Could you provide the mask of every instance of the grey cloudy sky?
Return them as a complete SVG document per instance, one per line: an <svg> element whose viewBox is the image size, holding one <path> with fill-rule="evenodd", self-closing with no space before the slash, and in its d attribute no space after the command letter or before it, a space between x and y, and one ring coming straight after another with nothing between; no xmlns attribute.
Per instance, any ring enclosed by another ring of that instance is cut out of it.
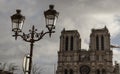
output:
<svg viewBox="0 0 120 74"><path fill-rule="evenodd" d="M42 72L45 74L53 74L54 72L54 64L58 63L57 62L57 52L59 49L59 39L60 33L63 28L65 28L68 30L77 29L79 32L81 36L82 42L82 48L88 49L89 43L89 37L92 28L102 28L106 25L109 30L111 34L111 44L120 45L120 0L0 0L0 62L16 63L18 65L22 65L24 55L29 52L29 43L24 42L21 38L18 38L18 40L16 42L12 36L13 33L11 31L11 23L10 16L15 13L16 8L17 9L21 9L22 10L22 14L26 16L25 24L23 30L26 34L33 24L38 30L39 33L42 30L46 30L45 28L45 24L44 19L43 12L48 9L49 4L53 4L55 5L55 9L60 12L59 18L56 25L56 33L51 36L53 37L49 38L47 34L42 40L34 44L34 57L33 61L38 64L42 67L44 71ZM120 62L120 55L119 49L114 49L114 53L113 51L114 56L114 60L118 60L119 64Z"/></svg>

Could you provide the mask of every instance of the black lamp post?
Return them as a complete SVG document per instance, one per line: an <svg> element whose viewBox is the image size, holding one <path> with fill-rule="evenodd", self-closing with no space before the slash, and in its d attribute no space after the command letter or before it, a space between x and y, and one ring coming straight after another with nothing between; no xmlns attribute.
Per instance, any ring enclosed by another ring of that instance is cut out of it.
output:
<svg viewBox="0 0 120 74"><path fill-rule="evenodd" d="M25 18L26 17L21 14L21 10L17 9L19 10L16 10L17 13L11 16L12 26L12 30L14 33L13 38L14 36L16 41L17 39L17 37L20 36L24 41L29 42L30 42L30 55L29 60L30 58L29 65L29 69L28 74L31 74L32 63L33 49L34 42L38 41L42 39L44 35L49 34L50 38L52 36L50 35L56 31L53 31L54 28L55 30L55 23L58 17L59 13L55 10L54 9L54 5L49 5L49 9L46 11L44 13L46 24L46 26L48 30L47 32L41 31L43 32L37 33L37 28L36 30L33 24L32 29L30 29L28 34L24 34L26 33L22 32L22 28L24 24Z"/></svg>

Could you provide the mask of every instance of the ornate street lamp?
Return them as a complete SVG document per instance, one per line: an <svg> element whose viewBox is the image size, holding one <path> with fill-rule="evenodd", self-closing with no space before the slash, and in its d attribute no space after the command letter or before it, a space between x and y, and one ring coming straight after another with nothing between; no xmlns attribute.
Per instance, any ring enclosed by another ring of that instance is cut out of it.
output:
<svg viewBox="0 0 120 74"><path fill-rule="evenodd" d="M11 16L12 26L12 31L17 32L21 32L22 30L23 24L24 26L25 16L21 15L21 10L17 9L16 12L17 13Z"/></svg>
<svg viewBox="0 0 120 74"><path fill-rule="evenodd" d="M17 37L20 36L24 41L29 42L30 42L30 51L29 55L30 53L29 69L28 74L31 74L32 60L33 52L33 48L34 42L38 41L42 39L44 35L49 34L50 38L52 36L50 35L56 31L53 31L54 28L55 30L55 23L58 17L59 13L55 10L54 9L54 5L49 5L49 9L46 11L44 13L46 24L46 26L48 30L47 32L41 31L43 32L37 33L37 28L36 30L33 24L32 29L30 29L28 34L24 34L26 33L22 32L22 28L24 24L25 18L26 17L21 14L21 10L19 9L16 10L17 13L11 16L12 26L12 30L14 33L13 38L14 36L16 41L17 39Z"/></svg>
<svg viewBox="0 0 120 74"><path fill-rule="evenodd" d="M52 32L52 29L55 29L56 20L57 20L59 13L55 10L54 9L54 5L50 5L49 8L49 10L45 11L44 14L46 22L46 27L48 28L49 32ZM51 36L51 33L49 33L49 36Z"/></svg>

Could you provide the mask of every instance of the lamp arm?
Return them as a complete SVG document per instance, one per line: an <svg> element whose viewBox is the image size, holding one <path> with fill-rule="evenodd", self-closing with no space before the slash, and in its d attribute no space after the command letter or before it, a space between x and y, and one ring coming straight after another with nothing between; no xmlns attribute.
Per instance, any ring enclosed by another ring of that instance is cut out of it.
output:
<svg viewBox="0 0 120 74"><path fill-rule="evenodd" d="M28 35L27 33L26 35L23 31L22 33L16 32L15 33L13 36L13 38L14 36L17 41L17 37L20 36L24 41L33 43L40 40L47 34L49 34L50 38L51 36L51 34L56 32L51 30L45 31L47 32L42 31L39 33L35 32L38 30L34 28L34 25L31 30L30 28Z"/></svg>
<svg viewBox="0 0 120 74"><path fill-rule="evenodd" d="M17 34L11 36L15 37L16 40L18 36L22 38L24 41L29 42L31 41L24 37L27 35L24 35L24 32L23 35L17 33Z"/></svg>
<svg viewBox="0 0 120 74"><path fill-rule="evenodd" d="M22 35L19 36L23 39L23 40L27 42L32 42L26 38Z"/></svg>
<svg viewBox="0 0 120 74"><path fill-rule="evenodd" d="M39 36L38 39L33 40L35 41L39 41L40 40L47 34L55 33L55 31L48 31L43 33L43 30L40 34L39 32Z"/></svg>

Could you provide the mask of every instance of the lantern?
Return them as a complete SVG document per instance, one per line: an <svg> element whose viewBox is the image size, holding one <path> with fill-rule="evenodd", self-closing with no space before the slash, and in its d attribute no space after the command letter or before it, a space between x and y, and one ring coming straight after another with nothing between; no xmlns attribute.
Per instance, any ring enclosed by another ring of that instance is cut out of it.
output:
<svg viewBox="0 0 120 74"><path fill-rule="evenodd" d="M46 11L44 13L45 18L46 22L46 26L48 29L48 30L52 31L51 30L55 28L56 21L58 17L59 13L55 10L54 9L54 5L49 5L49 9Z"/></svg>
<svg viewBox="0 0 120 74"><path fill-rule="evenodd" d="M23 25L24 25L25 18L26 17L21 14L21 10L17 9L16 12L17 13L11 16L12 26L12 31L17 32L21 32L22 30Z"/></svg>

